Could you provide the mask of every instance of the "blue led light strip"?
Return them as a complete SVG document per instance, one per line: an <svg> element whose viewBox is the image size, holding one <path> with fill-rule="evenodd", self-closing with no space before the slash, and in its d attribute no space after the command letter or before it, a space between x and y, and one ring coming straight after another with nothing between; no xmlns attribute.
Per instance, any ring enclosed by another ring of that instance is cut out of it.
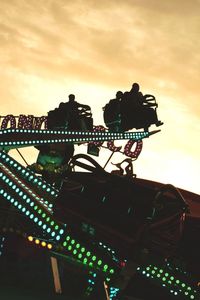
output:
<svg viewBox="0 0 200 300"><path fill-rule="evenodd" d="M117 297L118 292L119 294L120 289L119 288L111 287L110 288L110 300L115 299L113 298Z"/></svg>
<svg viewBox="0 0 200 300"><path fill-rule="evenodd" d="M95 138L95 137L99 138L104 137L104 138L108 137L109 139L113 138L124 139L132 139L136 138L136 139L150 135L151 133L147 131L129 132L118 132L100 131L102 132L94 131L75 131L55 130L46 130L16 129L3 129L5 130L0 130L0 135L17 134L19 135L17 136L21 136L25 134L30 134L30 136L38 135L39 134L40 136L45 135L43 136L50 135L63 135L67 137L70 136L70 138L79 138L84 137L91 138L89 137Z"/></svg>
<svg viewBox="0 0 200 300"><path fill-rule="evenodd" d="M3 191L2 195L7 200L39 226L41 228L46 231L46 233L57 240L60 240L61 236L64 232L64 226L53 220L52 216L47 207L42 203L41 203L36 194L33 193L25 184L18 180L16 178L11 172L1 165L2 172L0 172L0 178L3 182L2 186L7 185L6 192L2 187L1 191ZM16 196L12 197L13 191L16 195ZM10 190L12 194L8 194ZM17 200L16 199L17 195Z"/></svg>
<svg viewBox="0 0 200 300"><path fill-rule="evenodd" d="M1 163L0 162L0 166L3 171L7 173L6 174L10 176L9 177L7 177L4 172L4 176L3 181L4 179L8 181L10 181L13 185L15 180L16 183L17 181L18 188L20 187L30 196L35 198L35 200L39 201L41 206L44 208L42 209L48 210L52 215L52 209L47 205L43 199L42 199L28 187L28 185L23 182L10 171L6 166ZM10 177L12 178L13 181L11 181ZM1 174L0 176L2 177Z"/></svg>
<svg viewBox="0 0 200 300"><path fill-rule="evenodd" d="M82 245L70 235L68 235L68 231L64 225L58 223L43 204L39 200L37 195L33 192L29 188L26 184L21 181L14 175L4 166L0 164L2 171L0 174L1 185L0 194L15 207L26 215L30 219L40 228L42 228L56 243L60 240L62 235L62 245L70 255L84 264L98 269L110 275L114 274L114 268L110 267L103 259L97 257L92 251L88 251L85 246ZM13 192L16 196L12 196ZM111 264L115 264L114 262Z"/></svg>
<svg viewBox="0 0 200 300"><path fill-rule="evenodd" d="M17 129L6 129L1 131L0 132L0 148L10 148L23 147L37 145L57 143L78 143L96 141L122 140L127 139L131 139L137 141L150 136L152 134L158 131L150 132L105 132L95 132L97 131L86 132L66 131L44 130L39 130Z"/></svg>
<svg viewBox="0 0 200 300"><path fill-rule="evenodd" d="M17 209L21 212L33 222L41 229L45 231L50 237L55 239L56 241L60 240L61 236L64 232L64 229L59 226L58 226L46 213L44 217L44 211L42 214L38 212L34 211L35 207L33 201L30 201L33 199L27 198L23 200L27 200L23 202L18 198L14 197L4 189L2 187L0 190L0 195L1 195L8 201ZM31 206L27 208L28 201L30 205ZM56 226L52 225L56 224ZM57 229L55 229L56 227L57 225ZM18 192L21 193L21 192L22 191ZM44 218L47 217L46 219Z"/></svg>
<svg viewBox="0 0 200 300"><path fill-rule="evenodd" d="M34 185L39 187L41 190L45 191L45 194L49 195L51 201L54 201L58 194L58 191L49 184L42 179L40 177L36 176L34 172L24 167L5 153L1 151L0 152L0 162L1 162L9 168L9 169L12 168L12 173L14 169L18 176L22 177L26 182L29 182ZM53 204L48 202L50 201L45 200L45 203L51 208L52 208ZM41 201L44 201L41 196ZM39 190L38 193L40 194Z"/></svg>
<svg viewBox="0 0 200 300"><path fill-rule="evenodd" d="M94 288L97 278L97 274L94 272L90 271L89 273L88 284L85 294L87 295L85 296L90 296L90 295L92 292Z"/></svg>

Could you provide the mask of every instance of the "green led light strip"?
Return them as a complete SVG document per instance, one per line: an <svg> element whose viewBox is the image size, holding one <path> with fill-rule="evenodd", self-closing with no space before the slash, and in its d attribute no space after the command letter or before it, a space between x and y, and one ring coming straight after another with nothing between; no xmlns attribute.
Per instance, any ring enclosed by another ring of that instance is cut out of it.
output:
<svg viewBox="0 0 200 300"><path fill-rule="evenodd" d="M50 219L50 224L46 224L42 218L42 215L39 211L38 214L34 211L36 208L37 207L33 205L35 204L28 198L24 199L26 202L21 204L20 201L17 200L8 193L5 189L1 188L0 191L0 195L1 195L8 201L17 209L23 213L24 213L26 217L27 217L35 223L41 228L47 232L51 237L55 237L56 240L59 240L61 235L64 233L64 230L62 229L59 230L59 233L51 230L55 229L53 228L52 227L53 223ZM27 201L30 203L30 208L27 209ZM45 217L43 212L43 218ZM40 216L41 214L41 218Z"/></svg>
<svg viewBox="0 0 200 300"><path fill-rule="evenodd" d="M51 215L41 207L41 203L38 203L38 199L34 197L34 193L30 192L32 194L28 197L27 193L24 193L25 185L19 181L17 182L18 186L6 175L2 172L0 172L0 178L7 186L12 191L16 193L20 200L18 201L12 197L9 193L2 188L0 190L0 194L7 200L28 217L40 227L48 233L51 237L57 241L60 240L60 235L64 237L67 233L65 228L58 225ZM93 254L89 251L71 236L67 235L64 240L63 245L70 254L75 258L88 266L97 268L104 272L109 273L110 275L114 274L114 269L109 267L104 261Z"/></svg>
<svg viewBox="0 0 200 300"><path fill-rule="evenodd" d="M4 152L0 151L0 158L3 163L15 169L16 173L21 175L25 180L27 180L33 184L38 186L48 194L52 197L57 197L58 193L58 191L49 184L35 175L35 174L33 171L29 170L21 165ZM49 204L50 207L52 207L52 204ZM48 205L48 201L46 204Z"/></svg>
<svg viewBox="0 0 200 300"><path fill-rule="evenodd" d="M17 181L17 184L23 188L24 190L38 201L40 202L40 205L42 205L44 209L48 210L52 215L52 208L47 205L46 202L33 192L31 188L27 187L29 186L23 182L17 177L4 165L0 163L0 167L15 181Z"/></svg>
<svg viewBox="0 0 200 300"><path fill-rule="evenodd" d="M60 240L61 236L64 232L64 229L59 225L54 220L51 215L41 204L35 196L34 193L30 192L28 194L28 191L24 192L24 183L22 189L21 189L20 185L17 186L15 182L14 182L7 176L4 173L0 172L0 178L7 186L10 190L15 192L19 198L18 201L9 194L3 189L1 189L1 193L6 200L7 200L28 217L32 220L41 228L46 231L49 235L57 240L57 241ZM19 182L16 183L19 184Z"/></svg>
<svg viewBox="0 0 200 300"><path fill-rule="evenodd" d="M179 295L184 296L185 298L193 300L193 299L197 299L198 295L197 294L197 290L196 290L184 282L180 280L173 275L168 272L168 269L167 271L163 269L156 266L155 266L150 265L145 268L140 268L142 267L137 268L138 272L147 277L155 280L160 283L163 287L168 288L170 292L176 296Z"/></svg>
<svg viewBox="0 0 200 300"><path fill-rule="evenodd" d="M89 251L77 241L73 238L68 235L63 243L63 246L66 247L67 251L68 251L74 255L76 259L77 259L83 263L89 265L90 267L94 267L99 269L103 271L104 272L110 273L110 275L114 274L114 269L109 267L102 259L97 258L97 256L93 254Z"/></svg>

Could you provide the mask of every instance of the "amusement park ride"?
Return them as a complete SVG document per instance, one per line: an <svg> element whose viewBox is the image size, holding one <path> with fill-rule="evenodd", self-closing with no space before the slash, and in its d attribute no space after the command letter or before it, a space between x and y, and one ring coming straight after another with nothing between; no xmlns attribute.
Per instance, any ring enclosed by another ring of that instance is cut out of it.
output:
<svg viewBox="0 0 200 300"><path fill-rule="evenodd" d="M111 100L103 109L106 128L102 126L94 126L90 107L76 102L74 95L70 95L68 103L61 103L58 108L49 112L47 117L20 116L16 126L16 117L9 115L3 118L0 133L0 252L1 283L5 276L11 277L11 264L14 260L18 271L15 280L22 273L27 274L19 265L28 259L36 263L39 252L43 259L47 257L52 270L56 294L67 295L65 274L71 274L68 283L80 276L81 291L78 299L121 299L200 299L200 265L199 261L200 245L199 231L200 227L200 196L176 188L172 185L157 183L137 178L133 171L132 165L142 150L142 140L161 130L148 131L151 125L161 126L163 123L157 119L157 104L154 96L141 94L138 84L134 84L130 92L117 92L116 98ZM117 169L110 172L105 171L105 167L100 166L91 155L97 156L105 141L111 152L111 158L114 152L121 152L121 147L115 146L114 140L129 140L123 150L126 157L122 162L115 165ZM9 155L10 150L32 146L40 150L36 163L24 167ZM74 154L74 144L87 144L88 154ZM42 130L42 123L46 124ZM135 151L131 150L134 145ZM121 167L126 164L126 168Z"/></svg>

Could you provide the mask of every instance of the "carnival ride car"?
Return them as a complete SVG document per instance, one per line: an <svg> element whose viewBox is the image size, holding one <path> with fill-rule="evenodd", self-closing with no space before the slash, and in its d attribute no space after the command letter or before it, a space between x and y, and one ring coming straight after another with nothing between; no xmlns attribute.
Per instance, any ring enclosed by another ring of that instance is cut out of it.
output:
<svg viewBox="0 0 200 300"><path fill-rule="evenodd" d="M65 293L64 274L64 269L71 265L82 273L82 296L91 299L147 299L199 299L199 260L200 240L198 234L200 223L200 216L198 212L200 203L200 197L191 193L179 190L173 186L156 183L139 179L130 172L124 174L119 171L109 173L92 158L84 153L73 156L74 144L89 143L98 148L104 141L126 139L138 143L158 131L139 131L130 132L116 131L93 131L93 122L90 108L73 102L72 105L63 105L48 114L47 123L49 128L37 130L33 129L4 129L0 131L0 203L1 213L0 224L2 235L1 241L2 247L0 261L5 276L8 269L9 260L27 249L27 243L35 248L50 255L56 293ZM35 146L39 151L37 162L30 166L24 167L7 153L12 149L30 146ZM23 245L20 251L16 249L16 240L18 245ZM76 171L77 166L83 170ZM70 273L73 274L72 267Z"/></svg>

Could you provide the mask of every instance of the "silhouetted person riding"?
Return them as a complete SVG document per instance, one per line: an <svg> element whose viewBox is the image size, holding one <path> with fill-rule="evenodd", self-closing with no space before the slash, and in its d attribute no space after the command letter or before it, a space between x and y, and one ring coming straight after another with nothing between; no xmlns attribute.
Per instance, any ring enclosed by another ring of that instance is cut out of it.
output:
<svg viewBox="0 0 200 300"><path fill-rule="evenodd" d="M103 107L104 115L104 120L107 120L106 126L107 125L111 131L115 131L117 132L121 130L121 101L123 98L123 92L119 91L116 93L116 97L115 99L111 99L108 105L107 103L105 107Z"/></svg>
<svg viewBox="0 0 200 300"><path fill-rule="evenodd" d="M75 99L75 94L71 94L67 97L69 97L69 101L65 103L61 102L58 108L56 108L48 113L47 122L47 127L50 129L58 129L79 130L92 130L93 128L93 122L91 110L90 106L78 103Z"/></svg>
<svg viewBox="0 0 200 300"><path fill-rule="evenodd" d="M42 177L48 182L60 188L62 180L66 175L68 171L68 163L74 153L74 144L69 142L70 143L56 144L47 144L36 147L39 151L37 162L30 167L37 173L42 174ZM63 102L60 103L58 108L48 112L47 123L48 129L57 130L80 131L93 130L93 121L90 107L87 105L81 104L75 101L75 95L71 94L67 97L69 97L69 101L65 103Z"/></svg>
<svg viewBox="0 0 200 300"><path fill-rule="evenodd" d="M112 100L105 106L104 113L104 120L106 124L111 131L126 131L134 128L138 129L143 128L146 132L152 123L158 126L164 124L158 120L156 111L157 105L156 101L154 96L150 95L143 95L140 91L140 87L138 83L133 83L132 87L130 91L123 94L121 91L118 98L116 94L116 99ZM118 127L115 125L116 123L120 124ZM115 100L119 99L118 104ZM118 117L116 116L120 116L120 121Z"/></svg>

